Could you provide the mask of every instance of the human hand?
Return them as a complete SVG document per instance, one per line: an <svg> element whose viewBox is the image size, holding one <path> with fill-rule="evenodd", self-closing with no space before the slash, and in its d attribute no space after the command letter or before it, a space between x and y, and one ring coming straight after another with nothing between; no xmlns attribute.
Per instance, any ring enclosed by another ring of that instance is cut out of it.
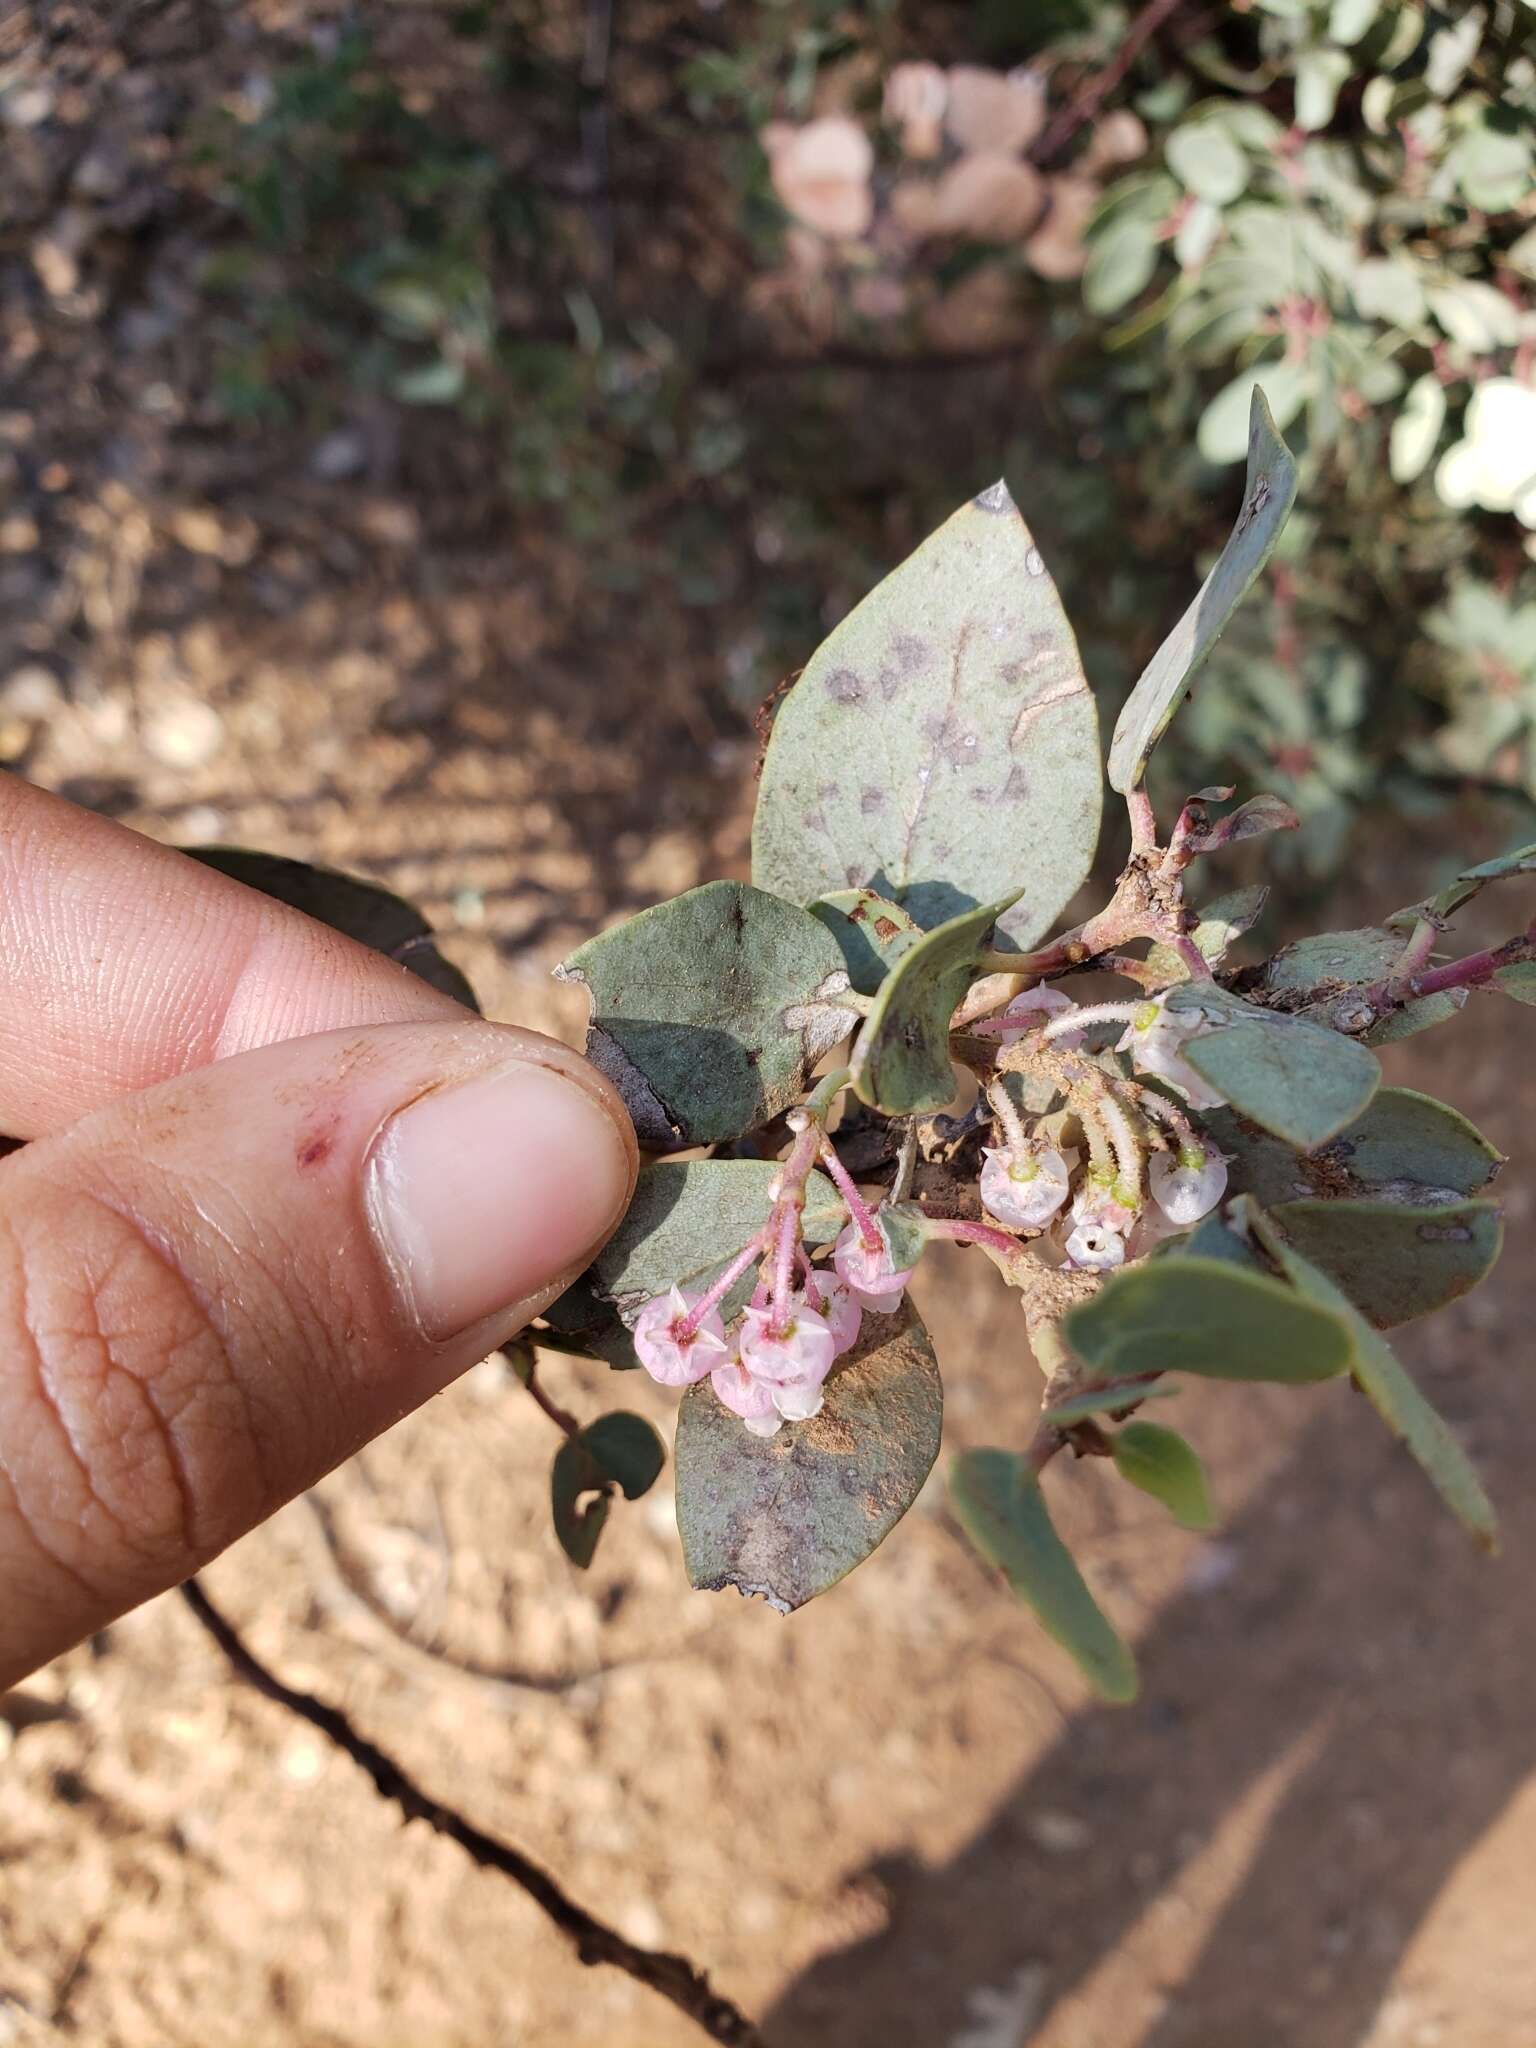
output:
<svg viewBox="0 0 1536 2048"><path fill-rule="evenodd" d="M567 1286L621 1219L638 1167L633 1131L612 1087L569 1049L532 1032L483 1022L381 956L163 847L0 774L0 1131L33 1141L0 1164L0 1689L134 1604L169 1587L512 1335Z"/></svg>

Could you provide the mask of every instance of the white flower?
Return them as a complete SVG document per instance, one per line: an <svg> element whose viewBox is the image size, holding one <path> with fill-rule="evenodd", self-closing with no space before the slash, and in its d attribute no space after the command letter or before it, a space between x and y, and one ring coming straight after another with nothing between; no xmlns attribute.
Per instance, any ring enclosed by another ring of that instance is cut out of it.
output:
<svg viewBox="0 0 1536 2048"><path fill-rule="evenodd" d="M1182 1048L1189 1039L1206 1034L1215 1027L1197 1010L1168 1010L1166 996L1160 996L1140 1005L1115 1050L1130 1052L1136 1072L1162 1078L1198 1110L1225 1106L1225 1098L1215 1091L1183 1057Z"/></svg>
<svg viewBox="0 0 1536 2048"><path fill-rule="evenodd" d="M820 1385L835 1356L835 1340L824 1316L795 1299L782 1330L773 1328L773 1308L747 1308L743 1317L738 1343L740 1361L753 1377L774 1387Z"/></svg>
<svg viewBox="0 0 1536 2048"><path fill-rule="evenodd" d="M783 1421L775 1401L774 1388L767 1382L755 1378L739 1358L733 1358L715 1368L711 1375L711 1386L724 1406L743 1420L750 1433L766 1437L776 1434Z"/></svg>
<svg viewBox="0 0 1536 2048"><path fill-rule="evenodd" d="M832 1262L840 1278L859 1299L862 1307L880 1313L891 1313L899 1306L913 1269L894 1269L883 1239L875 1249L866 1246L857 1225L849 1223L835 1243Z"/></svg>
<svg viewBox="0 0 1536 2048"><path fill-rule="evenodd" d="M1119 1182L1091 1170L1074 1197L1070 1214L1074 1223L1091 1222L1099 1224L1122 1236L1132 1228L1141 1212L1141 1200Z"/></svg>
<svg viewBox="0 0 1536 2048"><path fill-rule="evenodd" d="M929 62L905 62L895 66L886 81L882 111L887 122L902 129L902 149L909 158L923 159L937 156L942 148L942 119L948 96L948 81L942 68Z"/></svg>
<svg viewBox="0 0 1536 2048"><path fill-rule="evenodd" d="M1170 1222L1183 1228L1191 1227L1216 1207L1225 1192L1228 1178L1225 1157L1211 1147L1172 1153L1158 1153L1150 1160L1149 1175L1153 1199Z"/></svg>
<svg viewBox="0 0 1536 2048"><path fill-rule="evenodd" d="M636 1318L632 1333L637 1358L649 1375L661 1384L677 1386L695 1383L718 1366L729 1349L718 1309L710 1310L690 1336L678 1335L693 1305L675 1284L668 1295L656 1297L644 1304Z"/></svg>
<svg viewBox="0 0 1536 2048"><path fill-rule="evenodd" d="M845 1283L840 1281L824 1293L822 1313L833 1335L835 1356L840 1356L857 1343L862 1321L863 1307L859 1296Z"/></svg>
<svg viewBox="0 0 1536 2048"><path fill-rule="evenodd" d="M1084 1217L1066 1239L1065 1250L1068 1262L1076 1267L1088 1270L1108 1270L1120 1267L1126 1259L1126 1244L1121 1234L1096 1217Z"/></svg>
<svg viewBox="0 0 1536 2048"><path fill-rule="evenodd" d="M997 1220L1016 1228L1041 1228L1061 1209L1071 1192L1067 1165L1058 1151L1045 1150L1015 1162L1011 1149L1005 1148L984 1148L980 1187L982 1204Z"/></svg>

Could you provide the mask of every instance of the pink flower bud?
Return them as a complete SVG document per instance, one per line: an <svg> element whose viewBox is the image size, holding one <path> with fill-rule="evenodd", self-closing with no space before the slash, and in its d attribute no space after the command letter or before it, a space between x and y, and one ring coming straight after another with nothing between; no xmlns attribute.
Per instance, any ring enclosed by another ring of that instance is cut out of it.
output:
<svg viewBox="0 0 1536 2048"><path fill-rule="evenodd" d="M739 1337L739 1359L751 1376L772 1386L820 1386L835 1356L835 1337L824 1316L794 1300L786 1327L780 1333L772 1329L772 1308L745 1310Z"/></svg>
<svg viewBox="0 0 1536 2048"><path fill-rule="evenodd" d="M985 1148L980 1179L981 1199L988 1212L1000 1221L1015 1228L1042 1228L1062 1207L1071 1192L1067 1165L1059 1152L1050 1149L1027 1155L1017 1162L1010 1148Z"/></svg>
<svg viewBox="0 0 1536 2048"><path fill-rule="evenodd" d="M1109 1270L1123 1265L1126 1255L1125 1241L1119 1233L1095 1218L1089 1217L1079 1222L1066 1241L1065 1248L1068 1264L1086 1270Z"/></svg>
<svg viewBox="0 0 1536 2048"><path fill-rule="evenodd" d="M1028 1031L1036 1029L1079 1007L1073 999L1062 991L1048 986L1039 986L1025 991L1009 1003L1001 1014L1001 1022L1011 1024L1017 1019L1018 1029L997 1033L999 1043L1006 1045L1014 1042ZM1084 1042L1084 1033L1068 1030L1051 1042L1063 1050L1079 1050Z"/></svg>
<svg viewBox="0 0 1536 2048"><path fill-rule="evenodd" d="M840 1282L826 1291L823 1313L834 1339L834 1356L840 1356L856 1344L860 1333L863 1309L859 1298L846 1283Z"/></svg>
<svg viewBox="0 0 1536 2048"><path fill-rule="evenodd" d="M692 1306L676 1285L668 1293L646 1302L636 1317L632 1333L637 1358L646 1371L661 1384L679 1386L697 1382L716 1368L729 1349L718 1309L708 1312L690 1337L678 1334Z"/></svg>
<svg viewBox="0 0 1536 2048"><path fill-rule="evenodd" d="M1225 1192L1228 1179L1225 1157L1210 1147L1199 1152L1157 1153L1150 1161L1149 1176L1153 1198L1170 1222L1184 1229L1192 1226L1217 1206Z"/></svg>
<svg viewBox="0 0 1536 2048"><path fill-rule="evenodd" d="M1166 1080L1195 1110L1225 1107L1225 1098L1211 1088L1182 1055L1182 1046L1191 1038L1205 1035L1214 1027L1197 1011L1169 1011L1162 995L1140 1006L1115 1049L1131 1053L1134 1070Z"/></svg>
<svg viewBox="0 0 1536 2048"><path fill-rule="evenodd" d="M851 1223L842 1233L834 1246L833 1264L840 1278L859 1299L862 1307L880 1313L890 1313L898 1307L914 1269L895 1270L883 1240L875 1250L866 1246L857 1225Z"/></svg>
<svg viewBox="0 0 1536 2048"><path fill-rule="evenodd" d="M736 1358L715 1367L711 1375L711 1384L722 1405L742 1419L750 1433L766 1437L776 1434L783 1422L774 1401L774 1389L768 1382L758 1379Z"/></svg>

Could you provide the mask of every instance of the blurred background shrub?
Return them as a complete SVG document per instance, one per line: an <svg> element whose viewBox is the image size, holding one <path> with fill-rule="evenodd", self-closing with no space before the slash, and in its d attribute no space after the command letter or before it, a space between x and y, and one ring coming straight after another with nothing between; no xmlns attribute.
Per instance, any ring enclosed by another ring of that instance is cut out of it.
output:
<svg viewBox="0 0 1536 2048"><path fill-rule="evenodd" d="M6 453L11 606L122 631L154 600L161 530L236 576L263 569L266 531L164 507L167 494L237 502L231 469L300 479L312 499L386 481L406 511L387 543L570 549L591 601L695 613L714 635L724 723L741 720L852 599L957 500L1004 468L1062 583L1096 686L1113 701L1167 628L1232 519L1251 382L1260 379L1304 466L1281 565L1221 646L1163 777L1193 788L1227 765L1289 799L1309 822L1293 856L1326 871L1368 802L1430 810L1473 780L1520 810L1536 799L1536 15L1530 0L1439 8L1402 0L898 5L507 2L455 8L270 7L137 66L99 120L70 122L68 68L0 70L9 142L7 303L18 394L78 370L92 396L71 401L65 443ZM122 493L142 502L146 436L157 511L135 528ZM66 576L26 582L34 540ZM46 471L99 480L83 508ZM108 558L82 595L81 548ZM68 548L44 545L56 520L74 521Z"/></svg>

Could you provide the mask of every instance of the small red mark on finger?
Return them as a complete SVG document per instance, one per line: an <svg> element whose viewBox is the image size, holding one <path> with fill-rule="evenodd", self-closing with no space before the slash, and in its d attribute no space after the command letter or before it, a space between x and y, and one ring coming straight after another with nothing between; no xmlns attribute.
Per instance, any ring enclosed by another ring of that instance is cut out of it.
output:
<svg viewBox="0 0 1536 2048"><path fill-rule="evenodd" d="M322 1124L311 1127L300 1136L296 1149L296 1163L300 1170L309 1170L319 1167L328 1159L335 1147L339 1119L333 1115Z"/></svg>

